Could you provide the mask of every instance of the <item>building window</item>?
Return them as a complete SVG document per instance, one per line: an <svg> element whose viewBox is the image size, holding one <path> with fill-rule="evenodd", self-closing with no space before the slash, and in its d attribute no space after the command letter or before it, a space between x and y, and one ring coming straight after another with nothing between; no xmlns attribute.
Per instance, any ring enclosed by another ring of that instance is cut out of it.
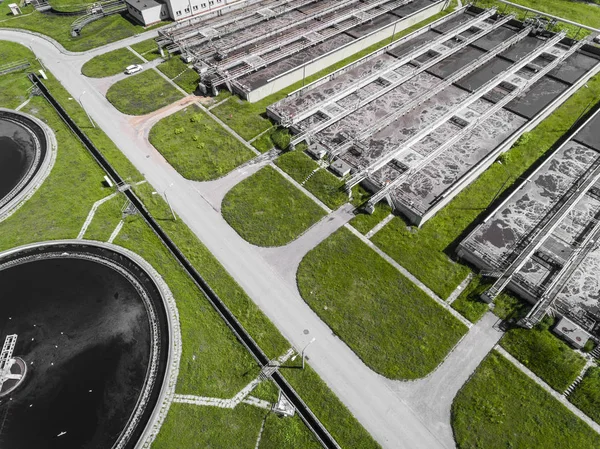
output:
<svg viewBox="0 0 600 449"><path fill-rule="evenodd" d="M194 5L193 8L194 11L198 10L198 6L196 5Z"/></svg>
<svg viewBox="0 0 600 449"><path fill-rule="evenodd" d="M206 3L202 3L201 6L202 8L206 8Z"/></svg>
<svg viewBox="0 0 600 449"><path fill-rule="evenodd" d="M217 0L217 3L221 3L223 1L221 0Z"/></svg>
<svg viewBox="0 0 600 449"><path fill-rule="evenodd" d="M214 1L209 1L209 6L213 6L214 5Z"/></svg>
<svg viewBox="0 0 600 449"><path fill-rule="evenodd" d="M181 11L177 11L176 14L178 16L182 15L181 14Z"/></svg>
<svg viewBox="0 0 600 449"><path fill-rule="evenodd" d="M185 8L185 12L188 13L190 12L189 6L188 8Z"/></svg>

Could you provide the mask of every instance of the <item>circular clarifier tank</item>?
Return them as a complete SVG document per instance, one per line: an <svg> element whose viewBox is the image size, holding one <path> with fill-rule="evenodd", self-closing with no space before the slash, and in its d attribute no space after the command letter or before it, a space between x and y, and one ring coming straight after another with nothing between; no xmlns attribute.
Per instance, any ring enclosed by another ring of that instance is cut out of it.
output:
<svg viewBox="0 0 600 449"><path fill-rule="evenodd" d="M51 242L19 248L0 254L0 346L8 335L18 336L13 354L15 370L25 374L21 384L0 398L0 447L14 449L96 449L137 448L150 441L168 409L168 398L173 394L174 382L165 381L176 376L179 359L179 330L176 310L170 293L156 272L138 256L115 246L97 243L65 241Z"/></svg>
<svg viewBox="0 0 600 449"><path fill-rule="evenodd" d="M55 138L53 132L42 122L35 117L14 111L0 108L0 220L4 219L28 198L42 182L50 171L55 159Z"/></svg>

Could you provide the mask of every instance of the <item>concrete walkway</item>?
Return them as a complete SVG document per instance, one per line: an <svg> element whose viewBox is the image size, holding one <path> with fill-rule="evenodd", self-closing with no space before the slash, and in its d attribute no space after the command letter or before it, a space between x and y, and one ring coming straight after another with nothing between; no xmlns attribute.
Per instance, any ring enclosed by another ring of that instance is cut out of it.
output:
<svg viewBox="0 0 600 449"><path fill-rule="evenodd" d="M390 381L390 388L402 396L406 402L423 423L444 441L449 441L453 439L453 434L451 426L451 406L455 396L487 355L496 345L503 333L496 325L499 319L489 311L477 324L473 326L437 369L426 378L410 382L396 382Z"/></svg>
<svg viewBox="0 0 600 449"><path fill-rule="evenodd" d="M298 267L301 261L307 253L353 218L355 217L353 213L354 207L350 204L346 204L330 214L325 216L311 227L303 234L292 242L282 247L264 248L257 247L257 250L262 256L273 268L282 277L290 284L295 284Z"/></svg>

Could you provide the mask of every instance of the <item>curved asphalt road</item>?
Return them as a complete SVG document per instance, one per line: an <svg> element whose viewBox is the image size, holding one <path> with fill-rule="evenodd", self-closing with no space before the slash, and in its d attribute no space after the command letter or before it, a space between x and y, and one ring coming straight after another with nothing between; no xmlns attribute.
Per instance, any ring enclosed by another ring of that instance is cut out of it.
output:
<svg viewBox="0 0 600 449"><path fill-rule="evenodd" d="M81 75L80 70L84 62L95 55L156 36L155 30L81 54L67 52L57 44L43 37L15 30L0 30L0 39L18 42L31 47L41 61L65 87L74 98L79 98L88 113L155 188L161 192L169 186L169 198L177 214L200 239L283 334L297 348L303 348L313 337L317 339L307 351L312 366L322 378L380 444L387 448L433 449L454 447L451 429L440 432L419 413L405 402L395 384L370 370L318 317L301 298L295 285L285 280L257 249L240 238L221 216L199 193L193 184L180 176L133 126L134 119L118 112L95 87L94 81ZM451 390L456 389L467 379L463 376Z"/></svg>

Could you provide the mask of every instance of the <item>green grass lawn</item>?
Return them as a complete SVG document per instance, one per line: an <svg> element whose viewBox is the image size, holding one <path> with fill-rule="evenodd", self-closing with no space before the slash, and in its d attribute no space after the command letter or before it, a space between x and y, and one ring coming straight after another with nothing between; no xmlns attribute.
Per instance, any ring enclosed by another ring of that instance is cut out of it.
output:
<svg viewBox="0 0 600 449"><path fill-rule="evenodd" d="M447 254L453 254L455 245L464 235L465 230L478 218L486 215L491 202L502 188L506 189L553 146L552 145L565 133L590 102L600 97L600 76L596 75L587 83L588 88L580 89L560 107L530 133L530 138L523 143L517 144L507 154L503 166L494 164L460 193L445 207L419 229L408 227L402 219L396 217L373 237L373 242L407 269L442 298L447 298L466 276L469 271L467 267L448 258ZM506 170L512 175L510 181L504 184L507 177Z"/></svg>
<svg viewBox="0 0 600 449"><path fill-rule="evenodd" d="M225 195L222 204L222 214L226 221L247 241L258 246L282 246L294 240L325 215L324 211L308 197L272 168L267 166L238 184Z"/></svg>
<svg viewBox="0 0 600 449"><path fill-rule="evenodd" d="M192 94L198 86L199 76L197 72L187 64L186 64L178 57L171 57L170 59L158 65L158 69L185 91Z"/></svg>
<svg viewBox="0 0 600 449"><path fill-rule="evenodd" d="M194 104L160 120L150 131L149 140L154 146L182 176L192 180L201 181L216 179L226 174L241 164L253 158L255 154L236 139L216 122Z"/></svg>
<svg viewBox="0 0 600 449"><path fill-rule="evenodd" d="M138 253L153 265L166 280L177 301L183 337L183 351L178 392L230 398L258 373L258 368L182 270L138 215L127 219L125 226L115 242ZM102 186L103 173L91 157L65 126L54 111L41 97L36 97L22 110L46 120L56 132L59 146L56 163L48 178L30 199L12 216L0 223L0 250L38 241L76 237L93 203L113 191ZM166 230L270 357L280 356L290 345L216 260L181 221L171 221L168 207L161 199L151 195L153 188L147 183L134 188ZM288 380L344 447L374 448L379 447L308 365L306 370L295 370ZM86 115L76 101L72 100L61 85L48 73L50 79L46 82L58 100L123 176L132 181L140 180L140 175L102 131L90 126ZM101 207L87 232L99 238L105 238L109 230L120 218L119 200L115 198ZM161 433L163 447L193 447L182 443L189 421L170 414ZM14 77L4 76L0 78L0 92L9 104L20 104L25 85L14 86ZM29 50L16 44L0 42L0 54L18 58L29 55ZM309 441L311 437L305 431L299 436L297 424L292 421L285 421L280 425L290 427L283 434L295 435L301 441ZM223 441L227 439L228 421L222 421ZM216 408L201 411L208 416ZM218 423L220 419L206 418Z"/></svg>
<svg viewBox="0 0 600 449"><path fill-rule="evenodd" d="M8 6L9 2L2 2L0 6L0 27L9 28L18 28L36 32L46 35L56 40L64 46L67 50L81 52L132 36L147 31L140 25L134 24L131 20L120 14L112 15L86 25L82 30L81 35L77 37L71 37L71 25L77 17L50 15L39 13L31 6L21 8L23 16L13 17Z"/></svg>
<svg viewBox="0 0 600 449"><path fill-rule="evenodd" d="M489 283L484 283L480 276L475 276L452 304L452 307L473 323L476 323L489 309L489 305L480 299L480 295L490 287Z"/></svg>
<svg viewBox="0 0 600 449"><path fill-rule="evenodd" d="M135 187L135 191L164 229L230 309L254 339L270 358L281 355L289 348L289 344L255 304L223 268L214 257L181 220L173 221L167 204L159 197L151 194L153 188L146 183ZM308 364L306 370L286 370L283 374L342 447L365 448L374 448L379 447L376 443Z"/></svg>
<svg viewBox="0 0 600 449"><path fill-rule="evenodd" d="M274 148L274 144L271 138L274 128L272 128L264 134L252 142L252 146L262 153L269 151Z"/></svg>
<svg viewBox="0 0 600 449"><path fill-rule="evenodd" d="M305 256L300 265L297 276L299 289L304 299L341 339L345 341L369 367L388 378L397 379L416 379L427 375L438 365L466 331L466 327L346 229L340 229Z"/></svg>
<svg viewBox="0 0 600 449"><path fill-rule="evenodd" d="M0 41L0 60L2 64L10 62L14 62L26 60L32 64L31 67L21 71L5 74L0 77L0 106L7 108L14 109L24 102L29 96L29 90L32 85L27 77L27 73L40 67L36 61L35 56L28 48L16 43L4 41Z"/></svg>
<svg viewBox="0 0 600 449"><path fill-rule="evenodd" d="M396 217L371 238L375 244L408 270L443 299L447 298L469 273L469 268L450 259L444 251L445 238L449 233L458 231L455 227L458 223L434 221L437 217L441 217L453 204L453 202L420 229L408 227L402 218ZM435 226L439 224L445 228L440 229Z"/></svg>
<svg viewBox="0 0 600 449"><path fill-rule="evenodd" d="M202 407L185 404L173 404L162 430L152 447L156 449L173 449L172 437L176 435L181 448L242 449L255 449L262 422L266 419L259 449L283 448L288 449L317 449L321 447L313 435L307 432L307 428L297 416L293 418L280 418L270 412L243 404L232 410Z"/></svg>
<svg viewBox="0 0 600 449"><path fill-rule="evenodd" d="M600 367L596 366L592 366L587 371L581 382L569 396L568 399L576 406L592 419L600 424Z"/></svg>
<svg viewBox="0 0 600 449"><path fill-rule="evenodd" d="M330 208L335 209L348 202L348 195L340 189L344 183L339 178L324 169L317 171L305 184L304 182L313 170L318 169L318 164L301 150L297 150L284 153L274 163L300 184L304 183L304 187Z"/></svg>
<svg viewBox="0 0 600 449"><path fill-rule="evenodd" d="M452 424L458 449L499 449L512 448L535 449L557 448L566 449L592 449L600 447L600 436L544 390L498 353L492 352L483 362L457 395L452 406Z"/></svg>
<svg viewBox="0 0 600 449"><path fill-rule="evenodd" d="M356 217L351 220L350 223L353 227L363 234L367 234L372 229L392 212L391 207L384 200L375 205L375 209L372 215L362 211L357 211Z"/></svg>
<svg viewBox="0 0 600 449"><path fill-rule="evenodd" d="M157 59L161 57L156 41L153 39L149 39L142 41L135 44L131 45L131 48L146 59L146 60L151 61Z"/></svg>
<svg viewBox="0 0 600 449"><path fill-rule="evenodd" d="M122 214L121 212L126 203L126 198L121 194L100 205L96 211L92 220L85 233L84 237L85 239L101 241L107 241L122 218Z"/></svg>
<svg viewBox="0 0 600 449"><path fill-rule="evenodd" d="M508 331L502 339L501 344L505 349L558 392L562 393L577 377L585 364L585 359L577 353L561 340L552 334L549 330L536 328L529 330L520 328L516 328Z"/></svg>
<svg viewBox="0 0 600 449"><path fill-rule="evenodd" d="M182 94L157 73L154 70L150 69L141 73L130 76L112 85L109 89L106 96L109 101L122 113L132 115L144 115L159 109L172 103L182 98Z"/></svg>
<svg viewBox="0 0 600 449"><path fill-rule="evenodd" d="M133 64L140 64L144 62L137 56L126 48L121 48L95 57L86 62L82 67L82 73L86 76L94 78L99 78L111 76L121 73L123 73L126 67Z"/></svg>
<svg viewBox="0 0 600 449"><path fill-rule="evenodd" d="M390 39L388 38L365 49L315 74L255 103L251 103L234 98L213 109L212 112L231 127L246 140L250 140L273 125L266 116L266 107L284 98L289 93L342 67L390 43ZM450 7L444 11L414 25L395 35L396 40L452 12L457 2L453 0Z"/></svg>

